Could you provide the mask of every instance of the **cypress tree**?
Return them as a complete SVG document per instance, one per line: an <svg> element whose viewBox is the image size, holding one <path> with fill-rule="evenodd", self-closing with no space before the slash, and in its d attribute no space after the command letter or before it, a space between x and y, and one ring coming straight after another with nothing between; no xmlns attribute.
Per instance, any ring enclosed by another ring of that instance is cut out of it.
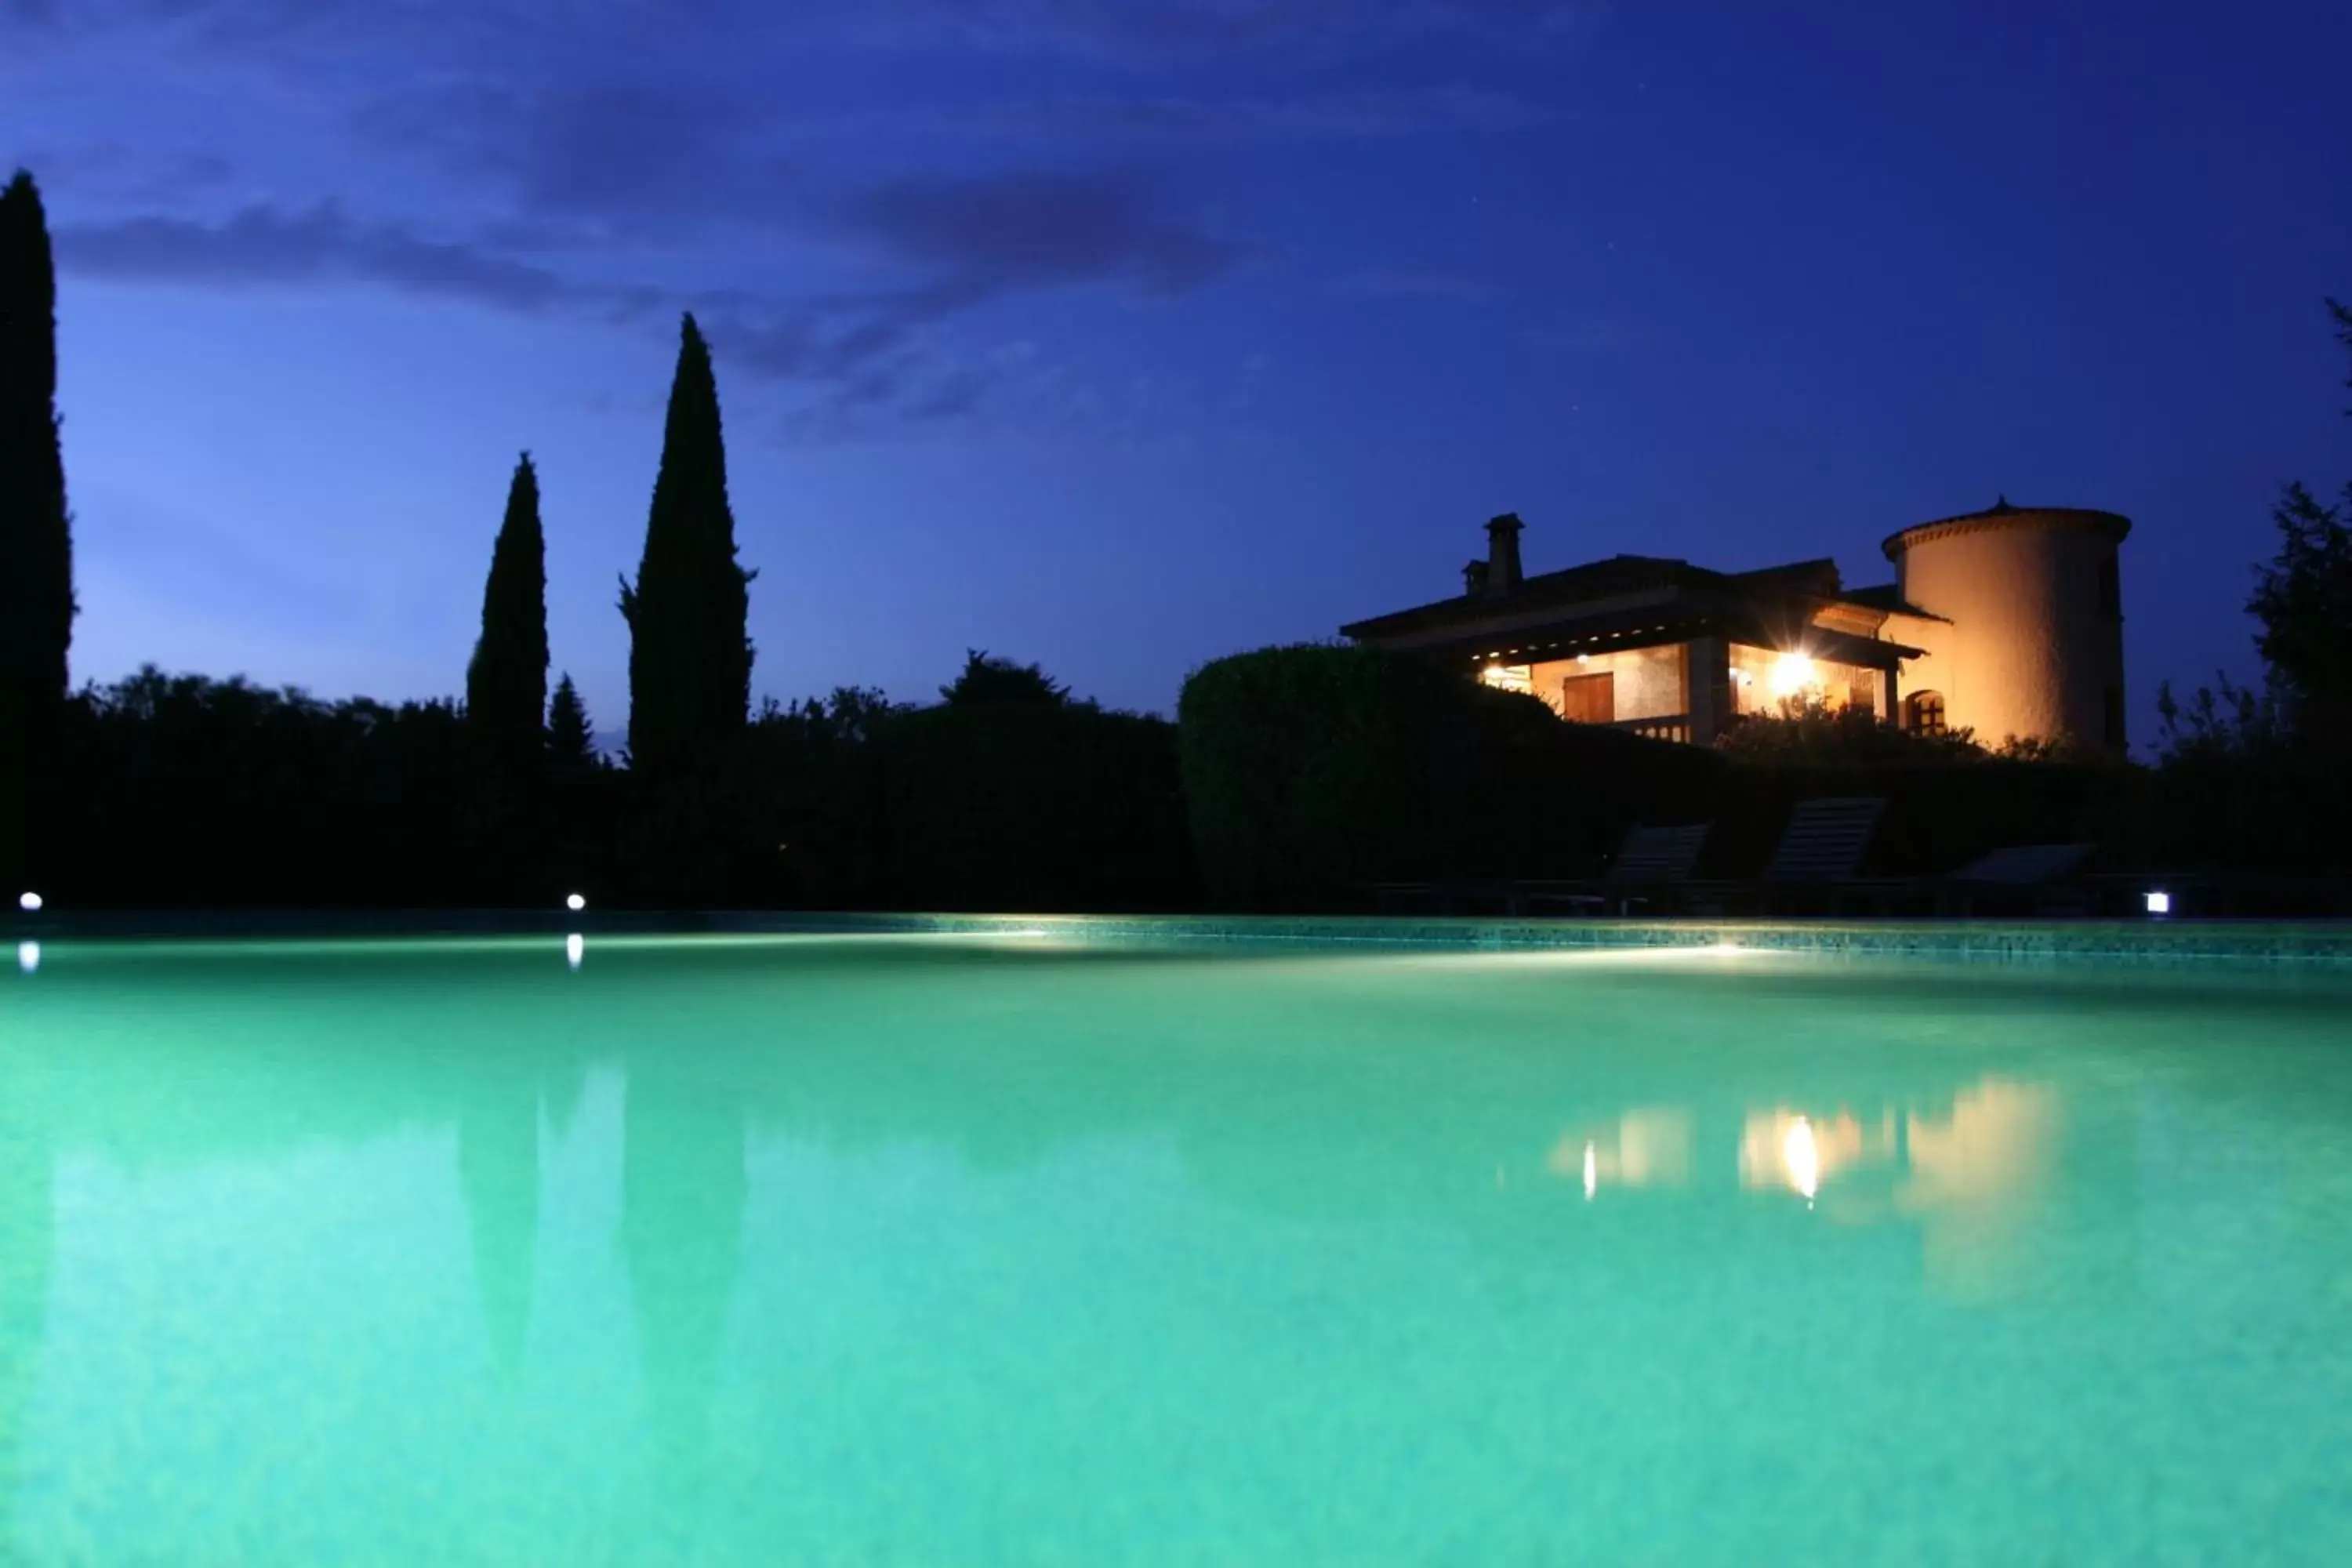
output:
<svg viewBox="0 0 2352 1568"><path fill-rule="evenodd" d="M632 765L659 778L695 772L715 762L746 726L753 652L747 630L748 584L753 574L739 565L727 488L719 409L709 351L691 313L683 320L681 343L667 410L664 445L637 580L621 584L620 607L631 629L629 744Z"/></svg>
<svg viewBox="0 0 2352 1568"><path fill-rule="evenodd" d="M597 760L589 716L571 678L566 672L558 682L551 706L546 735L548 757L560 768L583 769L594 766Z"/></svg>
<svg viewBox="0 0 2352 1568"><path fill-rule="evenodd" d="M481 633L467 673L467 718L487 755L511 766L527 766L541 754L549 658L545 601L544 547L536 471L527 451L516 466L486 585Z"/></svg>
<svg viewBox="0 0 2352 1568"><path fill-rule="evenodd" d="M15 819L32 801L25 792L51 766L68 683L68 658L74 613L69 525L56 399L55 271L43 204L32 176L20 169L0 195L0 801Z"/></svg>

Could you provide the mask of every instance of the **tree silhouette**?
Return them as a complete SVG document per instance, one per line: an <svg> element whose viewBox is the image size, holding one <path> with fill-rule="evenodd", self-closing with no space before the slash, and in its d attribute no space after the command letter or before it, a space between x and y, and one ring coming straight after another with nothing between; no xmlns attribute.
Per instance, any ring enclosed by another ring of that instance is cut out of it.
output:
<svg viewBox="0 0 2352 1568"><path fill-rule="evenodd" d="M55 395L57 374L54 261L41 198L30 174L20 170L0 195L0 807L8 821L0 830L14 835L34 813L39 780L52 764L66 692L74 603L69 525Z"/></svg>
<svg viewBox="0 0 2352 1568"><path fill-rule="evenodd" d="M467 721L487 755L508 768L527 768L541 754L549 658L545 600L544 547L536 471L527 452L516 467L486 586L481 633L467 673Z"/></svg>
<svg viewBox="0 0 2352 1568"><path fill-rule="evenodd" d="M2272 514L2279 542L2276 555L2262 565L2244 608L2259 623L2254 643L2265 668L2260 689L2241 688L2225 675L2184 703L2164 684L2158 694L2167 754L2184 758L2255 752L2275 744L2342 758L2352 724L2352 482L2336 505L2323 504L2300 480L2287 484ZM2326 303L2340 341L2352 351L2352 308L2330 299Z"/></svg>
<svg viewBox="0 0 2352 1568"><path fill-rule="evenodd" d="M563 674L557 684L550 710L546 731L548 759L559 768L579 769L595 766L597 759L589 716L570 675Z"/></svg>
<svg viewBox="0 0 2352 1568"><path fill-rule="evenodd" d="M2263 571L2246 606L2262 626L2256 640L2289 729L2305 741L2339 740L2352 716L2352 483L2347 483L2339 505L2324 505L2300 481L2289 485L2273 514L2281 544L2278 552ZM2330 299L2326 304L2344 346L2352 350L2352 309Z"/></svg>
<svg viewBox="0 0 2352 1568"><path fill-rule="evenodd" d="M984 650L968 649L966 665L954 682L940 689L942 700L952 706L988 703L1066 704L1070 700L1067 687L1048 678L1037 664L1022 665L1009 658L988 655Z"/></svg>
<svg viewBox="0 0 2352 1568"><path fill-rule="evenodd" d="M629 744L632 766L660 779L705 770L721 756L747 724L753 650L747 632L748 584L753 574L739 565L728 495L720 416L709 350L691 314L682 323L681 344L667 410L664 446L636 582L621 584L620 607L631 629Z"/></svg>

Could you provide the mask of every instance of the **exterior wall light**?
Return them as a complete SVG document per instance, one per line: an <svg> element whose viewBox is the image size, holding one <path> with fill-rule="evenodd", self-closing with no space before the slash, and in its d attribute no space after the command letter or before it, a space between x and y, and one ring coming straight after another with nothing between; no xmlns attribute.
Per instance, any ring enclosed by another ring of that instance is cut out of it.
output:
<svg viewBox="0 0 2352 1568"><path fill-rule="evenodd" d="M584 910L586 902L583 895L575 892L566 896L565 906L568 910L576 912Z"/></svg>
<svg viewBox="0 0 2352 1568"><path fill-rule="evenodd" d="M19 894L18 908L27 912L36 912L43 909L44 901L40 894L28 890Z"/></svg>
<svg viewBox="0 0 2352 1568"><path fill-rule="evenodd" d="M2168 891L2158 890L2148 890L2144 896L2146 912L2151 916L2168 916L2171 910L2171 899Z"/></svg>
<svg viewBox="0 0 2352 1568"><path fill-rule="evenodd" d="M1814 661L1801 653L1785 653L1777 659L1771 670L1770 688L1775 697L1792 697L1820 682Z"/></svg>

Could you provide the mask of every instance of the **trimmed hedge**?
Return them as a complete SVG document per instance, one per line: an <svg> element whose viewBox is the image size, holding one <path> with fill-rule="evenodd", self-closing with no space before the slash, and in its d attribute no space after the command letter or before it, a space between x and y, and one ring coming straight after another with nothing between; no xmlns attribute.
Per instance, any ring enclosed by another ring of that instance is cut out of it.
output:
<svg viewBox="0 0 2352 1568"><path fill-rule="evenodd" d="M1228 908L1300 909L1360 902L1374 882L1570 876L1591 871L1634 821L1679 821L1706 805L1723 764L1710 753L1604 729L1560 724L1536 699L1493 690L1426 658L1359 647L1298 644L1232 656L1203 666L1188 679L1178 708L1184 794L1203 880L1213 900Z"/></svg>

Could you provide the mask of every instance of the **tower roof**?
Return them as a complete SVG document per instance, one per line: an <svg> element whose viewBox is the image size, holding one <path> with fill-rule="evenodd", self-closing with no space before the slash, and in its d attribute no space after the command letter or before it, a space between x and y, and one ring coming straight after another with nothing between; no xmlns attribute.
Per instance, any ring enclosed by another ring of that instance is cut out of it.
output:
<svg viewBox="0 0 2352 1568"><path fill-rule="evenodd" d="M2118 542L2130 531L2130 521L2123 515L2104 510L2069 507L2019 507L2008 502L2004 494L1987 509L1911 525L1887 537L1882 543L1882 551L1888 560L1898 560L1906 550L1929 540L1966 532L2005 528L2078 529L2103 533Z"/></svg>

